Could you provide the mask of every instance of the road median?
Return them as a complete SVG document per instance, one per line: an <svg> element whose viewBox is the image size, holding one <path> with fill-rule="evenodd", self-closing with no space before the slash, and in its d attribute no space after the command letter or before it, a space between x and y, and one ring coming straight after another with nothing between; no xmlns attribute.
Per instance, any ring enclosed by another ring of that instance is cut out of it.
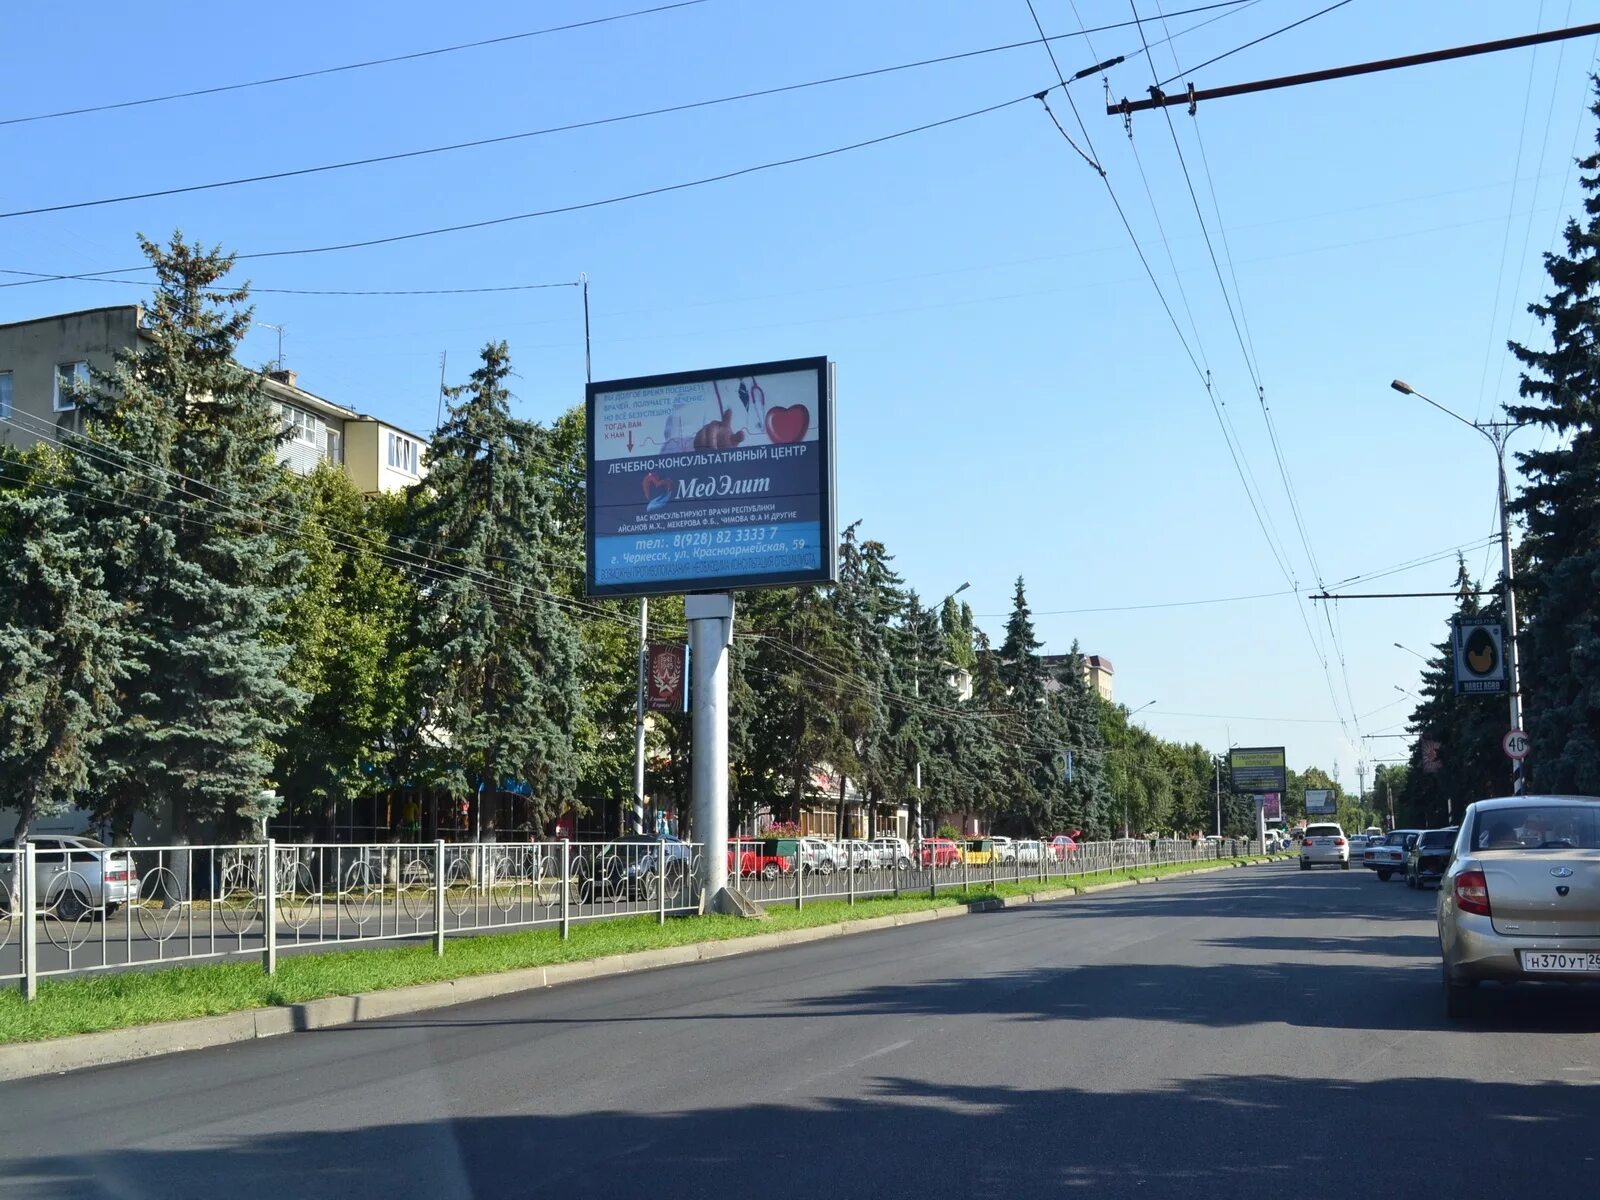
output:
<svg viewBox="0 0 1600 1200"><path fill-rule="evenodd" d="M551 928L451 939L447 957L436 957L427 946L375 948L283 958L275 976L246 961L46 981L31 1004L15 993L0 994L0 1080L14 1079L392 1017L568 983L759 952L830 938L1042 903L1134 884L1132 878L1098 877L1098 882L1016 881L926 895L811 902L803 910L777 909L764 923L717 915L675 919L662 926L650 918L625 918L575 927L566 942ZM1219 869L1183 865L1165 869L1139 868L1141 882Z"/></svg>

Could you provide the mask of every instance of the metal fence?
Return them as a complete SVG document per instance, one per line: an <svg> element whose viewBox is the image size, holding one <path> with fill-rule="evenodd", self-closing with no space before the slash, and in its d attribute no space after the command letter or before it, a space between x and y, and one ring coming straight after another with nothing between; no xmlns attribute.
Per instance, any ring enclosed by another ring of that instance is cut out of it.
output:
<svg viewBox="0 0 1600 1200"><path fill-rule="evenodd" d="M218 845L0 850L0 982L11 982L33 998L40 978L253 955L272 973L279 952L427 938L442 956L450 935L547 926L568 934L572 923L650 914L658 919L702 911L699 845L674 840L620 842ZM734 840L726 850L729 886L761 906L906 894L928 894L1021 881L1049 883L1167 864L1207 862L1254 852L1260 843L1114 841L1063 846L1026 841L979 852L929 844L896 852L812 840L795 856L768 855L759 841Z"/></svg>
<svg viewBox="0 0 1600 1200"><path fill-rule="evenodd" d="M449 935L550 925L566 937L573 923L627 915L679 915L700 910L698 846L681 842L563 843L265 844L57 849L33 846L0 852L0 981L14 981L32 999L42 977L257 954L268 972L275 970L279 951L430 937L441 955Z"/></svg>
<svg viewBox="0 0 1600 1200"><path fill-rule="evenodd" d="M760 905L789 904L801 909L807 900L830 900L937 893L1008 883L1087 880L1117 872L1171 864L1204 863L1260 852L1261 843L1237 839L1186 841L1126 840L1078 843L1070 847L1026 840L975 853L956 846L925 845L896 851L878 847L863 851L845 842L781 857L762 852L757 842L743 842L729 853L729 886Z"/></svg>

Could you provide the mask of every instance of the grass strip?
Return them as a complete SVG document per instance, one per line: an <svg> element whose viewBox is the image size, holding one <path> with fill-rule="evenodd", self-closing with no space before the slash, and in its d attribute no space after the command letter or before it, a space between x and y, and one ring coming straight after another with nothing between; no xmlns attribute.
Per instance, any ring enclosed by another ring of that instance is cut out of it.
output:
<svg viewBox="0 0 1600 1200"><path fill-rule="evenodd" d="M563 942L556 927L450 938L444 957L434 955L431 945L365 947L326 953L281 956L276 975L268 976L254 957L237 961L41 980L37 1000L28 1004L16 989L0 992L0 1045L242 1011L526 968L601 958L644 950L722 940L1041 893L1127 879L1189 872L1194 864L1174 864L1082 877L985 882L973 878L969 890L953 887L932 897L921 891L898 896L808 901L802 910L773 906L766 921L711 915L671 919L662 925L651 915L572 924L570 939Z"/></svg>

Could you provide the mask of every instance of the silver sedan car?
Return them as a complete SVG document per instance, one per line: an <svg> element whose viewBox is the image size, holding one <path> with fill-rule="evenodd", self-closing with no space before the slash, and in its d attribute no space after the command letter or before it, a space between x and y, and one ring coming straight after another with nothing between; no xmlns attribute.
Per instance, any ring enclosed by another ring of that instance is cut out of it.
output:
<svg viewBox="0 0 1600 1200"><path fill-rule="evenodd" d="M1514 982L1529 981L1600 982L1600 797L1530 796L1482 800L1467 807L1439 892L1437 914L1447 1012L1453 1020L1471 1016L1472 988L1482 981Z"/></svg>

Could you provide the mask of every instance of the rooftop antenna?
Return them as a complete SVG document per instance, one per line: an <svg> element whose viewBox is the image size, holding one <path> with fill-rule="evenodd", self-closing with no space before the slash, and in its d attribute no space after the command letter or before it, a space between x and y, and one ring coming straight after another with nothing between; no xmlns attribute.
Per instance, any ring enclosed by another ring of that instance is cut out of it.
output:
<svg viewBox="0 0 1600 1200"><path fill-rule="evenodd" d="M273 370L282 370L284 362L283 349L284 326L280 324L273 324L258 320L255 324L275 332L277 336L277 355L273 366Z"/></svg>
<svg viewBox="0 0 1600 1200"><path fill-rule="evenodd" d="M442 421L442 407L445 394L445 379L447 351L441 351L440 358L440 374L439 387L436 406L435 436Z"/></svg>

